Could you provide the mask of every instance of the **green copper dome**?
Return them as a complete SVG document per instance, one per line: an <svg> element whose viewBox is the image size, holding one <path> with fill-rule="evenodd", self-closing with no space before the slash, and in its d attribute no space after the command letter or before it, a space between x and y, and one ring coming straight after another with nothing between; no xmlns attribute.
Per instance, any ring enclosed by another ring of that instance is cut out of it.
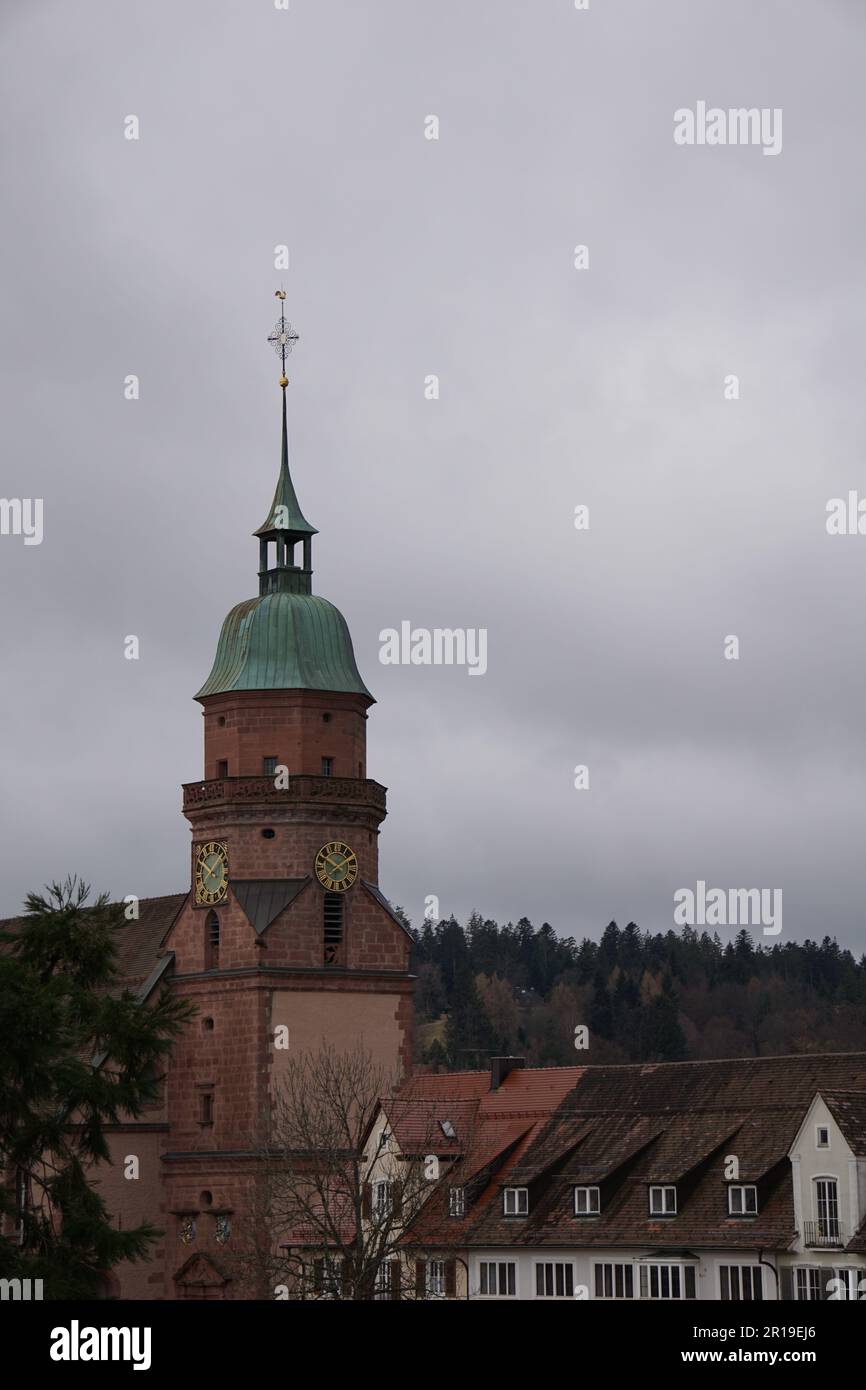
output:
<svg viewBox="0 0 866 1390"><path fill-rule="evenodd" d="M313 536L318 533L301 512L289 471L285 379L283 375L281 462L277 487L267 521L254 533L259 543L259 596L236 605L224 620L211 673L195 699L235 691L303 689L356 694L374 702L358 672L348 627L341 613L328 601L311 593Z"/></svg>
<svg viewBox="0 0 866 1390"><path fill-rule="evenodd" d="M374 701L358 673L348 626L340 611L325 599L308 593L274 592L242 602L233 608L223 623L212 671L195 698L240 690L305 689L358 694Z"/></svg>

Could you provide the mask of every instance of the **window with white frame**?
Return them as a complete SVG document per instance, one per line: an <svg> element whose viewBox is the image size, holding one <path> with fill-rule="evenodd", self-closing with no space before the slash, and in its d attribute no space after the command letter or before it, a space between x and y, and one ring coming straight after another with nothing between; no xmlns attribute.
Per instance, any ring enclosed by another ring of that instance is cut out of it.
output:
<svg viewBox="0 0 866 1390"><path fill-rule="evenodd" d="M720 1298L724 1301L748 1301L763 1300L763 1271L760 1265L722 1265L720 1269Z"/></svg>
<svg viewBox="0 0 866 1390"><path fill-rule="evenodd" d="M649 1206L651 1215L675 1215L677 1210L677 1191L675 1186L669 1185L652 1185L649 1190Z"/></svg>
<svg viewBox="0 0 866 1390"><path fill-rule="evenodd" d="M829 1127L820 1125L816 1126L816 1148L821 1149L830 1149L830 1136Z"/></svg>
<svg viewBox="0 0 866 1390"><path fill-rule="evenodd" d="M451 1186L448 1193L449 1215L453 1217L462 1217L465 1213L465 1189L461 1186Z"/></svg>
<svg viewBox="0 0 866 1390"><path fill-rule="evenodd" d="M426 1260L425 1289L427 1298L444 1297L445 1293L445 1260Z"/></svg>
<svg viewBox="0 0 866 1390"><path fill-rule="evenodd" d="M503 1211L506 1216L524 1216L528 1214L528 1189L524 1187L511 1187L504 1189Z"/></svg>
<svg viewBox="0 0 866 1390"><path fill-rule="evenodd" d="M391 1213L392 1203L391 1183L386 1180L381 1180L374 1183L373 1188L373 1214L378 1219L383 1219Z"/></svg>
<svg viewBox="0 0 866 1390"><path fill-rule="evenodd" d="M401 1266L399 1260L384 1260L380 1265L376 1273L374 1292L374 1299L380 1301L399 1298L401 1290Z"/></svg>
<svg viewBox="0 0 866 1390"><path fill-rule="evenodd" d="M757 1186L749 1184L731 1184L728 1188L728 1211L731 1216L747 1216L757 1214L758 1207L757 1196Z"/></svg>
<svg viewBox="0 0 866 1390"><path fill-rule="evenodd" d="M535 1297L558 1298L574 1298L574 1270L572 1262L540 1261L535 1264Z"/></svg>
<svg viewBox="0 0 866 1390"><path fill-rule="evenodd" d="M594 1268L594 1298L621 1299L634 1298L634 1265L623 1263L595 1263Z"/></svg>
<svg viewBox="0 0 866 1390"><path fill-rule="evenodd" d="M667 1262L642 1264L639 1268L640 1280L640 1298L645 1299L677 1300L696 1298L696 1283L695 1268L691 1265Z"/></svg>
<svg viewBox="0 0 866 1390"><path fill-rule="evenodd" d="M575 1214L580 1216L597 1215L600 1210L600 1189L596 1186L575 1186L574 1191L574 1208Z"/></svg>
<svg viewBox="0 0 866 1390"><path fill-rule="evenodd" d="M817 1221L817 1233L820 1239L832 1241L840 1238L839 1206L838 1199L838 1184L834 1177L815 1178L814 1204Z"/></svg>
<svg viewBox="0 0 866 1390"><path fill-rule="evenodd" d="M479 1292L481 1297L516 1297L516 1261L479 1261Z"/></svg>
<svg viewBox="0 0 866 1390"><path fill-rule="evenodd" d="M833 1277L828 1286L828 1300L833 1301L858 1301L862 1298L866 1298L866 1269L845 1267L833 1269Z"/></svg>
<svg viewBox="0 0 866 1390"><path fill-rule="evenodd" d="M797 1266L794 1271L795 1275L794 1288L796 1299L800 1301L816 1301L821 1299L821 1284L820 1271L817 1267Z"/></svg>
<svg viewBox="0 0 866 1390"><path fill-rule="evenodd" d="M317 1298L340 1299L343 1289L343 1263L342 1259L332 1256L314 1258L307 1271L310 1279L313 1296Z"/></svg>

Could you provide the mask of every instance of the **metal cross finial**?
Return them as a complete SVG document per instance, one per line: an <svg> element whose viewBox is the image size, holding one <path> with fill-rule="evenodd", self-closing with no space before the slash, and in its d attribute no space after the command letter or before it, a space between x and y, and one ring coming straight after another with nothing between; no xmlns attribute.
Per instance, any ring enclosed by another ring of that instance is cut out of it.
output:
<svg viewBox="0 0 866 1390"><path fill-rule="evenodd" d="M279 383L284 390L288 384L288 380L286 376L286 356L291 353L293 344L298 341L298 335L294 330L290 322L286 319L284 311L284 303L286 296L283 290L275 291L275 295L281 302L281 316L267 340L273 344L277 355L281 357L282 365L282 375Z"/></svg>

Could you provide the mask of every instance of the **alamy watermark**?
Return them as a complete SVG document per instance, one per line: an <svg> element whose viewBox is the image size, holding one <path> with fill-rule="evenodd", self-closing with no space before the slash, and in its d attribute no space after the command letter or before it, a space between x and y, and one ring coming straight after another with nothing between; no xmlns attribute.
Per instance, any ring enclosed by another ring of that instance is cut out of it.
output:
<svg viewBox="0 0 866 1390"><path fill-rule="evenodd" d="M857 536L866 534L866 498L861 499L856 490L849 490L846 498L831 498L826 504L827 517L825 522L826 530L829 535Z"/></svg>
<svg viewBox="0 0 866 1390"><path fill-rule="evenodd" d="M487 669L487 629L473 629L413 628L409 620L403 620L399 630L393 628L383 629L379 635L380 646L379 659L382 664L419 665L451 665L466 666L470 675L483 675Z"/></svg>
<svg viewBox="0 0 866 1390"><path fill-rule="evenodd" d="M73 1319L69 1327L59 1326L52 1329L49 1356L54 1361L131 1361L134 1371L147 1370L151 1367L151 1347L152 1331L150 1327L137 1327L81 1326L77 1319Z"/></svg>
<svg viewBox="0 0 866 1390"><path fill-rule="evenodd" d="M0 1279L0 1301L27 1301L43 1299L43 1279L27 1279L16 1278Z"/></svg>
<svg viewBox="0 0 866 1390"><path fill-rule="evenodd" d="M674 924L684 926L762 926L764 935L778 935L782 930L782 889L707 889L705 881L699 880L695 890L682 888L674 892Z"/></svg>
<svg viewBox="0 0 866 1390"><path fill-rule="evenodd" d="M763 155L777 156L782 150L782 108L732 108L727 110L708 106L704 100L698 100L694 109L680 108L674 112L673 140L677 145L744 145L761 146Z"/></svg>
<svg viewBox="0 0 866 1390"><path fill-rule="evenodd" d="M43 499L39 498L34 499L0 498L0 536L14 535L23 536L25 545L38 545L42 543L43 535Z"/></svg>

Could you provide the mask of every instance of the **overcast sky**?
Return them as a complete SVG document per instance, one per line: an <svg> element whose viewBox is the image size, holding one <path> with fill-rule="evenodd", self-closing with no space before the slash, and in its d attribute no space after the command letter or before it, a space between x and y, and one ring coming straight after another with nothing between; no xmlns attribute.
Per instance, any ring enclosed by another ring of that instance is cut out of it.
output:
<svg viewBox="0 0 866 1390"><path fill-rule="evenodd" d="M585 13L568 0L293 0L287 14L268 0L152 0L146 5L36 0L5 7L3 455L2 495L44 498L44 543L0 536L2 844L1 912L16 912L26 891L73 870L116 895L176 893L187 888L189 831L180 811L180 784L202 775L200 707L191 698L209 672L224 613L257 591L254 539L273 492L279 455L279 365L268 343L281 278L300 341L288 371L292 470L303 510L317 528L314 587L347 615L362 676L379 701L370 716L368 773L390 788L381 842L381 888L418 923L430 894L443 912L550 921L561 934L596 935L611 918L666 931L680 886L782 888L785 940L833 934L859 952L866 948L865 537L827 535L827 500L865 487L863 77L866 11L858 0L593 0ZM402 623L488 630L488 670L380 665L379 632ZM675 145L674 111L697 105L782 109L783 147ZM140 637L140 661L124 660L125 635ZM289 272L274 270L274 246L289 246ZM589 766L590 790L574 789L575 765ZM129 373L140 376L140 400L123 399ZM574 530L576 505L589 506L590 530ZM726 636L739 636L740 660L724 659ZM440 399L424 399L427 375L440 377ZM575 245L589 246L589 269L574 268ZM139 117L140 140L123 138L128 115ZM739 376L739 400L724 399L728 375Z"/></svg>

